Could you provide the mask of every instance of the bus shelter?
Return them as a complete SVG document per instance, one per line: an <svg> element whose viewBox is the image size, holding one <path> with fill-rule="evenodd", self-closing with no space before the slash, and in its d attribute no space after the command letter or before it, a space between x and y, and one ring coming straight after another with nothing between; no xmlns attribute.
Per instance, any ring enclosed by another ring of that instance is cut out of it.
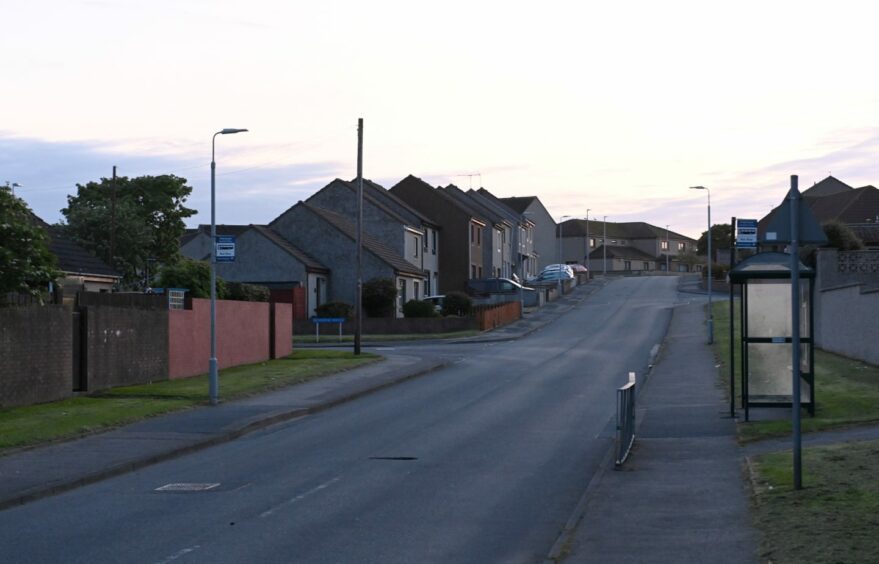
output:
<svg viewBox="0 0 879 564"><path fill-rule="evenodd" d="M741 406L748 422L750 408L771 407L793 407L791 258L789 254L776 252L765 252L753 255L736 265L729 273L730 284L741 286L740 314L741 360ZM800 289L798 302L800 310L800 404L815 416L813 324L814 270L800 264ZM734 321L731 317L731 334L734 334ZM732 364L734 351L730 350Z"/></svg>

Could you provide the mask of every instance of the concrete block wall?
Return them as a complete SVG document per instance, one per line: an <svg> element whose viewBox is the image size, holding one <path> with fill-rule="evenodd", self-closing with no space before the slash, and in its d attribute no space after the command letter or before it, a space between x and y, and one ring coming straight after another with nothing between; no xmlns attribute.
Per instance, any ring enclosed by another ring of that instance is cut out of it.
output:
<svg viewBox="0 0 879 564"><path fill-rule="evenodd" d="M825 350L867 362L879 366L879 348L876 337L877 319L879 312L879 289L866 290L862 284L852 284L845 286L816 291L815 331L816 335L816 345Z"/></svg>
<svg viewBox="0 0 879 564"><path fill-rule="evenodd" d="M72 318L69 306L54 306L0 307L0 407L20 406L59 400L72 395Z"/></svg>

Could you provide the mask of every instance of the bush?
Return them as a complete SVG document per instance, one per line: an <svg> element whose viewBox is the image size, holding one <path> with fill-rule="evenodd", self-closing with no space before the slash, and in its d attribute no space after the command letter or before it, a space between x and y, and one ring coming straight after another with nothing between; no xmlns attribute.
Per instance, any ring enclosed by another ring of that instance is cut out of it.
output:
<svg viewBox="0 0 879 564"><path fill-rule="evenodd" d="M434 305L430 302L417 300L410 300L403 305L403 313L406 318L426 318L435 317L439 315Z"/></svg>
<svg viewBox="0 0 879 564"><path fill-rule="evenodd" d="M351 305L343 302L328 302L315 307L316 316L324 318L341 318L350 319L353 308Z"/></svg>
<svg viewBox="0 0 879 564"><path fill-rule="evenodd" d="M395 312L395 305L397 294L397 290L394 281L389 278L374 278L363 284L362 297L362 306L367 316L372 317L393 317Z"/></svg>
<svg viewBox="0 0 879 564"><path fill-rule="evenodd" d="M863 241L847 226L837 221L830 221L821 225L828 240L827 246L836 248L841 251L860 250L864 248Z"/></svg>
<svg viewBox="0 0 879 564"><path fill-rule="evenodd" d="M712 272L712 280L725 280L729 269L729 264L723 264L713 263L711 268ZM706 279L708 270L705 267L702 272L702 277Z"/></svg>
<svg viewBox="0 0 879 564"><path fill-rule="evenodd" d="M235 282L226 282L227 291L224 299L244 301L255 302L268 302L270 297L269 289L264 286Z"/></svg>
<svg viewBox="0 0 879 564"><path fill-rule="evenodd" d="M472 307L472 302L469 296L462 292L450 292L446 294L443 302L442 315L447 316L451 315L462 316L466 316L470 314Z"/></svg>
<svg viewBox="0 0 879 564"><path fill-rule="evenodd" d="M169 288L180 288L187 289L192 298L210 298L210 265L206 262L184 258L173 264L165 265L160 271L157 282L160 287ZM217 299L224 299L227 294L226 283L217 276Z"/></svg>

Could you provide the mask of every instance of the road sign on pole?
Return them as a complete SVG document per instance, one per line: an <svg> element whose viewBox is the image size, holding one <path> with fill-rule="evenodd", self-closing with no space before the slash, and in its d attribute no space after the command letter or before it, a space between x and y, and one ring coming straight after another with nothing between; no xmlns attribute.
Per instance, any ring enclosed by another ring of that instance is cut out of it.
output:
<svg viewBox="0 0 879 564"><path fill-rule="evenodd" d="M736 248L756 248L757 244L757 237L758 221L755 219L738 219L736 223Z"/></svg>
<svg viewBox="0 0 879 564"><path fill-rule="evenodd" d="M236 245L235 236L216 236L216 262L235 262Z"/></svg>

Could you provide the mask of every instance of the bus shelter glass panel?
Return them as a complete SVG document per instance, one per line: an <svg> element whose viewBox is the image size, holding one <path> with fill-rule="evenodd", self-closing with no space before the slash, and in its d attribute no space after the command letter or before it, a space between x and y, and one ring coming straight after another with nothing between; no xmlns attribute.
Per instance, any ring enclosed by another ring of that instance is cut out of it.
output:
<svg viewBox="0 0 879 564"><path fill-rule="evenodd" d="M747 385L748 400L753 407L757 404L777 405L791 402L793 397L792 384L792 358L791 343L784 344L770 343L747 343L748 366ZM801 378L800 395L802 404L809 404L811 396L811 380L807 378L809 366L810 344L801 344Z"/></svg>
<svg viewBox="0 0 879 564"><path fill-rule="evenodd" d="M791 286L789 280L760 280L749 282L746 287L748 305L747 316L748 337L788 337L792 336L791 323ZM811 338L810 329L808 304L809 294L809 280L800 280L800 338Z"/></svg>

